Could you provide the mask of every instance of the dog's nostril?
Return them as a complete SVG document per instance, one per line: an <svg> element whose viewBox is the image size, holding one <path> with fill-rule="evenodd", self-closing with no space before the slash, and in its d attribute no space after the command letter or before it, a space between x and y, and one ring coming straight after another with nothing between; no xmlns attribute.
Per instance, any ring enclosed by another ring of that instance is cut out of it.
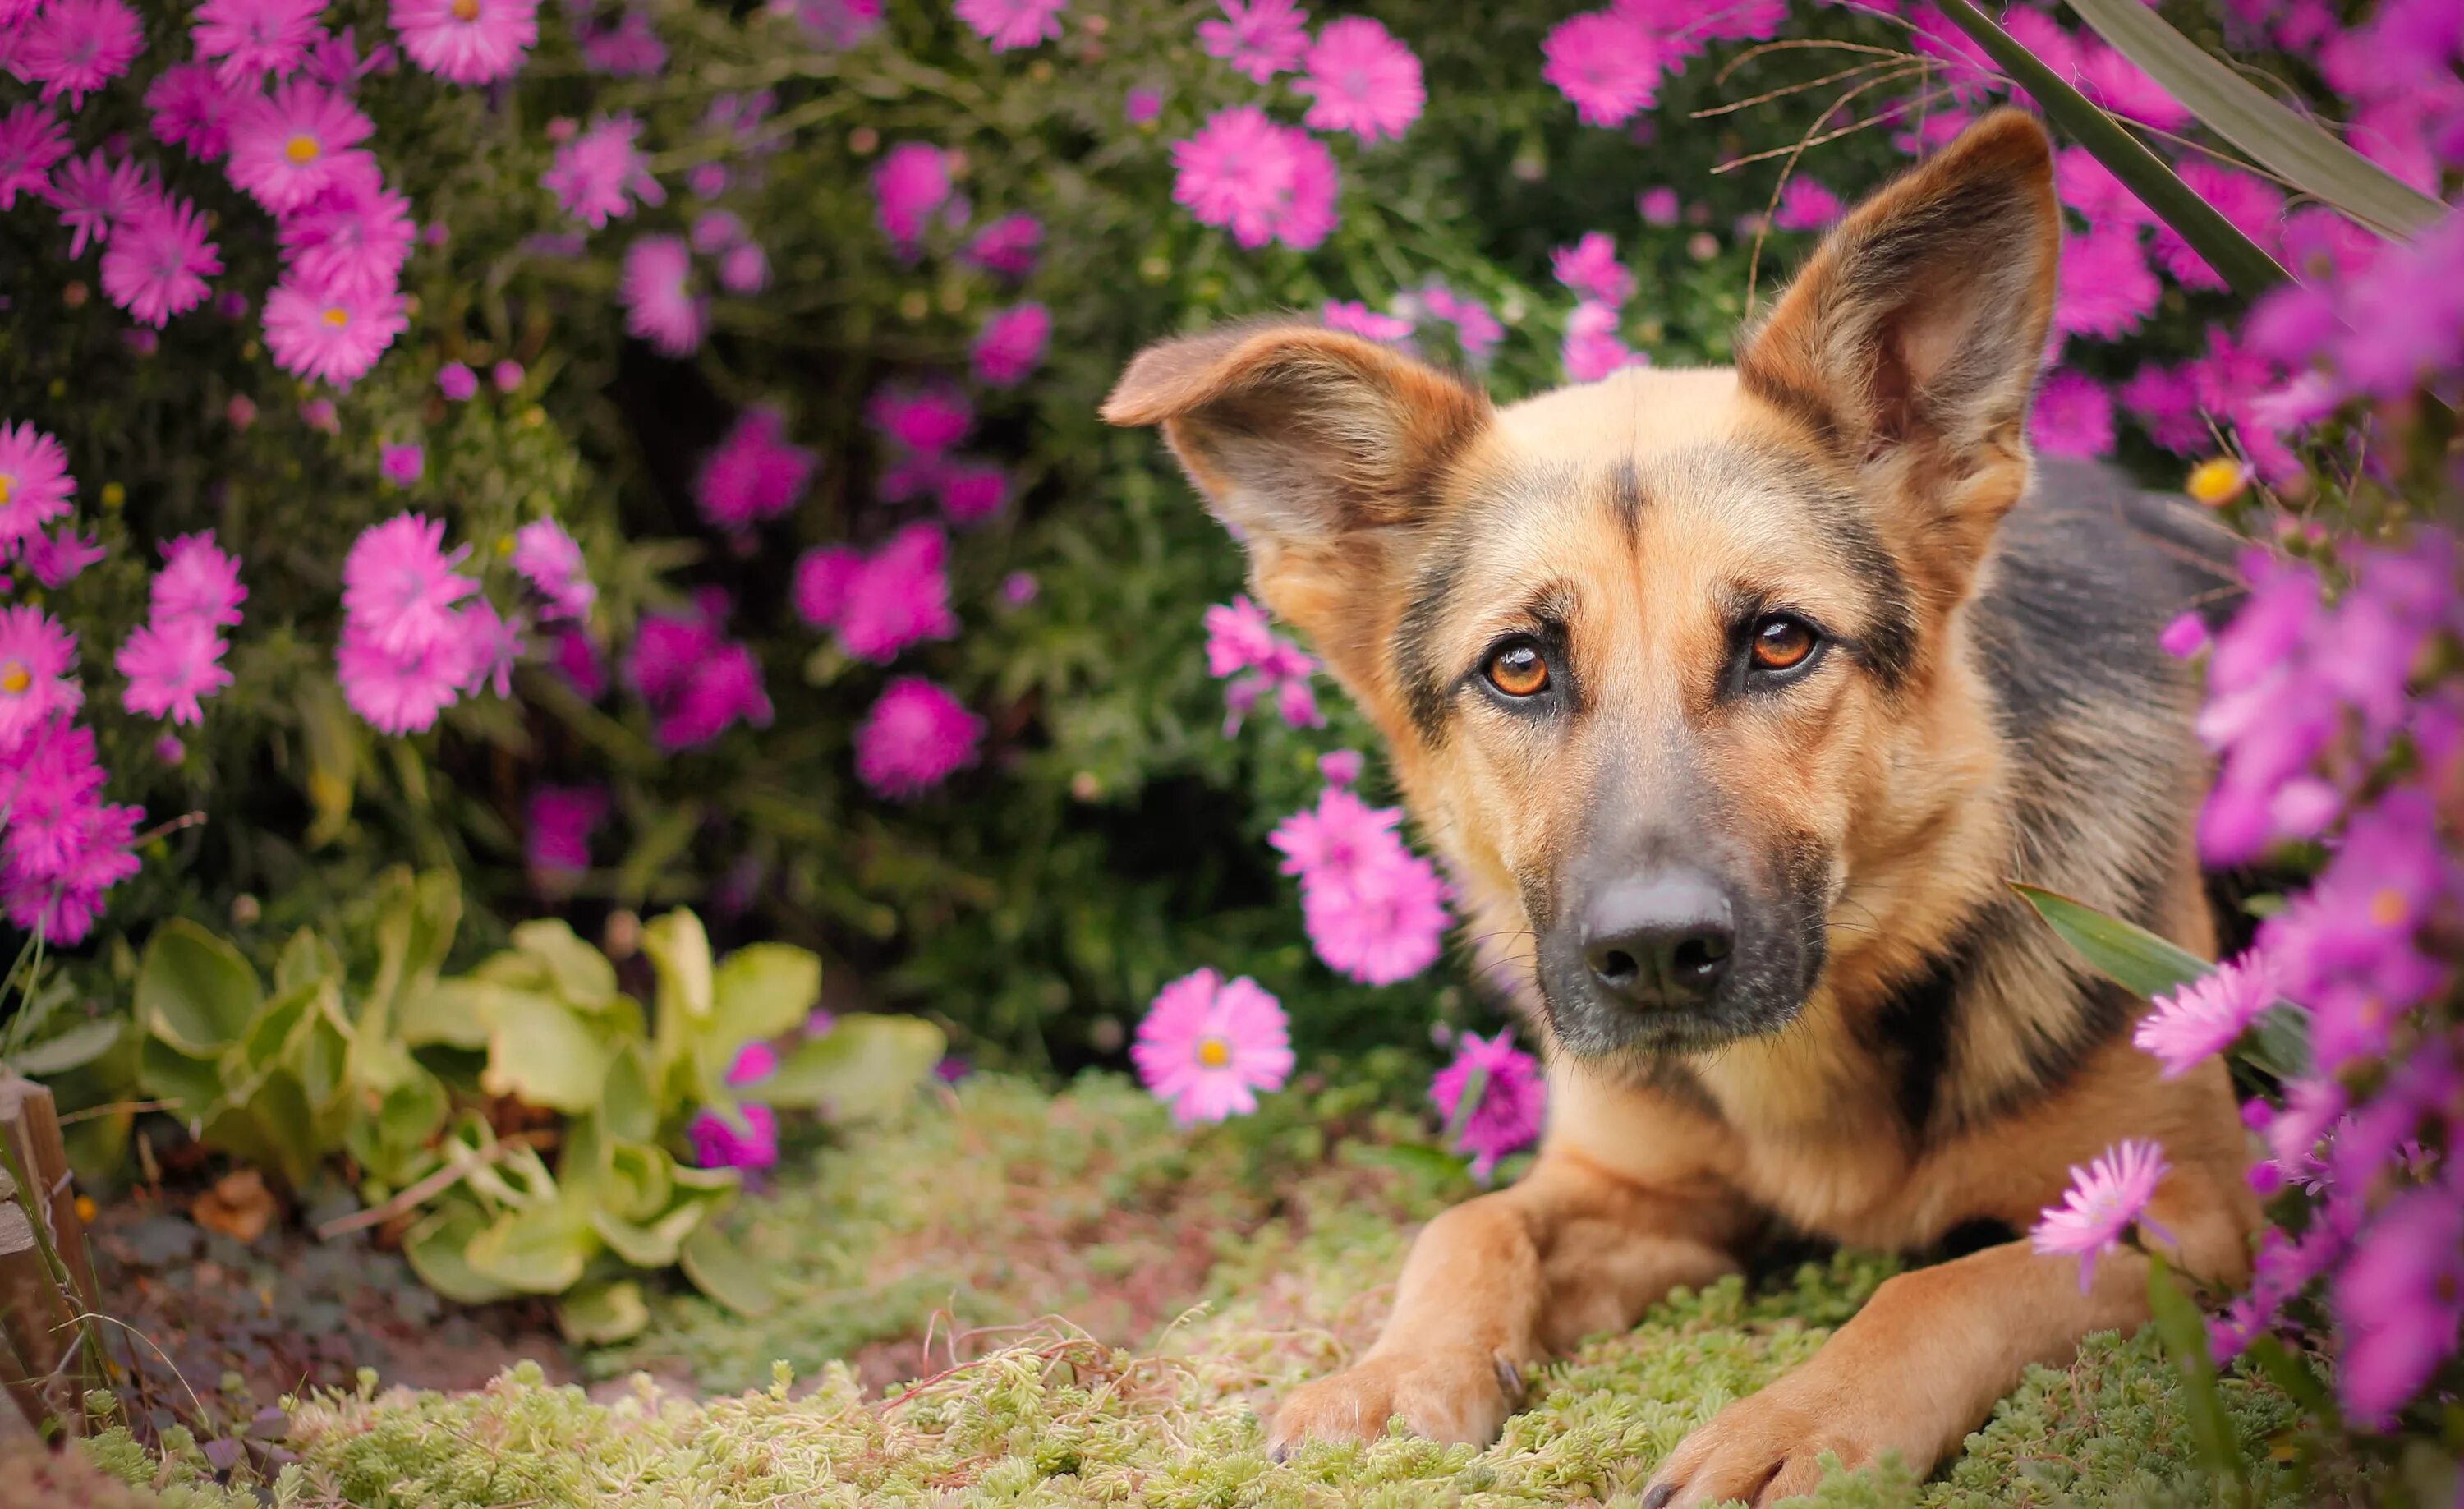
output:
<svg viewBox="0 0 2464 1509"><path fill-rule="evenodd" d="M1635 1006L1653 1009L1690 1006L1705 1001L1717 990L1737 945L1728 897L1708 876L1679 869L1615 883L1592 898L1586 907L1582 960L1599 988Z"/></svg>
<svg viewBox="0 0 2464 1509"><path fill-rule="evenodd" d="M1677 977L1683 981L1705 980L1718 971L1732 950L1730 941L1725 936L1705 933L1688 937L1681 941L1672 951L1671 962Z"/></svg>
<svg viewBox="0 0 2464 1509"><path fill-rule="evenodd" d="M1639 966L1632 955L1620 950L1609 950L1596 961L1594 967L1603 978L1614 982L1630 980L1639 974Z"/></svg>

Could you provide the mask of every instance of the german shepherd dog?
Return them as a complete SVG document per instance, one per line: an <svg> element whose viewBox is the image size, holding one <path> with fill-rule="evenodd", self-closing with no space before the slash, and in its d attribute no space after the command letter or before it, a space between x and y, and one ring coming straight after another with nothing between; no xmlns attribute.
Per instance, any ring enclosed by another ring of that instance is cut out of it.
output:
<svg viewBox="0 0 2464 1509"><path fill-rule="evenodd" d="M1132 364L1104 411L1115 424L1160 425L1188 476L1244 542L1263 600L1308 634L1385 739L1408 806L1449 863L1485 965L1508 975L1549 1054L1551 1123L1531 1171L1433 1220L1410 1252L1382 1337L1357 1364L1281 1401L1269 1443L1375 1437L1393 1416L1436 1439L1486 1443L1519 1402L1524 1369L1591 1334L1628 1327L1672 1286L1712 1282L1779 1232L1912 1253L1980 1223L2024 1232L2081 1164L2124 1136L2160 1140L2170 1165L2144 1230L2178 1268L2218 1284L2243 1280L2257 1207L2242 1177L2245 1138L2220 1064L2168 1081L2128 1040L2134 1002L2086 972L2005 887L2012 877L2047 884L2211 957L2216 940L2190 833L2206 767L2189 732L2193 687L2156 647L2159 628L2201 588L2167 509L2088 465L2032 463L2025 427L2051 316L2059 233L2047 138L2031 119L1991 116L1852 212L1741 344L1735 368L1629 371L1498 410L1467 381L1355 337L1301 324L1245 324L1154 345ZM1803 1366L1694 1431L1657 1470L1645 1504L1765 1503L1811 1490L1821 1454L1929 1468L1957 1447L2033 1363L2062 1364L2084 1334L2144 1322L2148 1259L2132 1250L2082 1268L2019 1238L1896 1276Z"/></svg>

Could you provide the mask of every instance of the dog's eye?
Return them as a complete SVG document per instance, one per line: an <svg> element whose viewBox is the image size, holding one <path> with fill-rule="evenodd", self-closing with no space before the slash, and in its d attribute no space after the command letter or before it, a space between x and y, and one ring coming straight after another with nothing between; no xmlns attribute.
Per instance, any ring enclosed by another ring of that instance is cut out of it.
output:
<svg viewBox="0 0 2464 1509"><path fill-rule="evenodd" d="M1767 673L1782 673L1793 670L1804 664L1819 645L1819 636L1810 625L1790 614L1768 614L1752 625L1749 649L1751 670Z"/></svg>
<svg viewBox="0 0 2464 1509"><path fill-rule="evenodd" d="M1514 640L1501 646L1492 653L1484 669L1484 675L1491 686L1504 695L1519 699L1534 697L1549 688L1551 677L1547 661L1538 646L1527 640Z"/></svg>

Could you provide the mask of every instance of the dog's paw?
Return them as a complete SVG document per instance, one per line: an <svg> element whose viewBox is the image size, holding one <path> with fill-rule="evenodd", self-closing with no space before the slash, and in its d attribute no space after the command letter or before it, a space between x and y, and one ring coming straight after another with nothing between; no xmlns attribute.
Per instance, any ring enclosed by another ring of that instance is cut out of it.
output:
<svg viewBox="0 0 2464 1509"><path fill-rule="evenodd" d="M1389 1419L1399 1415L1414 1433L1441 1442L1485 1445L1494 1439L1507 1417L1520 1405L1525 1386L1518 1368L1504 1355L1462 1348L1373 1357L1349 1369L1297 1387L1277 1409L1269 1431L1269 1452L1278 1461L1302 1439L1372 1441L1384 1433Z"/></svg>
<svg viewBox="0 0 2464 1509"><path fill-rule="evenodd" d="M1818 1405L1784 1381L1729 1406L1683 1439L1656 1472L1642 1501L1644 1509L1689 1509L1737 1500L1760 1508L1813 1492L1824 1475L1823 1454L1833 1454L1850 1471L1878 1460L1887 1448L1857 1418L1854 1407L1832 1409Z"/></svg>

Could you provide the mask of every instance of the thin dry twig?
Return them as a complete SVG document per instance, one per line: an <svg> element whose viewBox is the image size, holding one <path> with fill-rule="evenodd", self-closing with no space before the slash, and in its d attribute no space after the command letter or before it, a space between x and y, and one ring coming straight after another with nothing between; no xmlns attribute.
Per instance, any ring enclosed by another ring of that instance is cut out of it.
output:
<svg viewBox="0 0 2464 1509"><path fill-rule="evenodd" d="M556 1140L553 1133L536 1131L510 1134L498 1140L487 1152L473 1157L459 1157L403 1189L382 1205L342 1216L318 1227L319 1240L331 1240L346 1233L385 1223L410 1211L477 1170L490 1165L516 1149L549 1147Z"/></svg>

